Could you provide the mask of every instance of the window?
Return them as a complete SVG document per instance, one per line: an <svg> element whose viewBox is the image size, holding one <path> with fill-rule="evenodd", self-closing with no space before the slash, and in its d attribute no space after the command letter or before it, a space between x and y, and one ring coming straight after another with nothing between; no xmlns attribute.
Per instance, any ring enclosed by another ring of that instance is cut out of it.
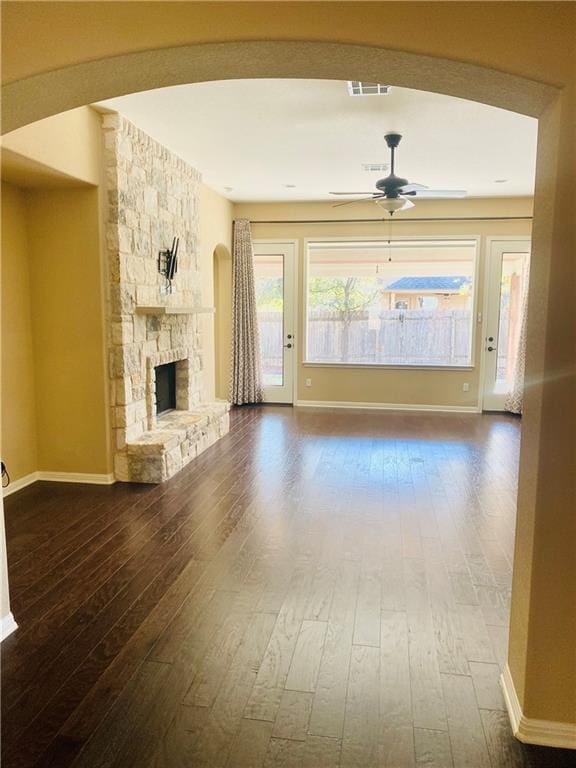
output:
<svg viewBox="0 0 576 768"><path fill-rule="evenodd" d="M426 295L418 297L419 307L423 309L436 309L438 306L438 297L436 296Z"/></svg>
<svg viewBox="0 0 576 768"><path fill-rule="evenodd" d="M284 316L284 260L282 254L268 254L254 253L255 292L257 309L257 317L259 329L262 380L263 386L282 386L284 382L283 372Z"/></svg>
<svg viewBox="0 0 576 768"><path fill-rule="evenodd" d="M308 242L306 332L306 361L312 363L411 366L471 366L472 360L473 311L477 240L393 240L389 241L324 241Z"/></svg>

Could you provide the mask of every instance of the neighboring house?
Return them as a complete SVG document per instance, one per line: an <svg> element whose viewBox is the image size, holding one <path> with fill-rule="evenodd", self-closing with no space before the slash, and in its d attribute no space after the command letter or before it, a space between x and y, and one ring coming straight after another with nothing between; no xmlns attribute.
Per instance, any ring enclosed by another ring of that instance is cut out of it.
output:
<svg viewBox="0 0 576 768"><path fill-rule="evenodd" d="M468 305L471 283L471 278L464 276L416 276L414 277L402 277L389 284L383 291L384 306L389 309L465 309Z"/></svg>

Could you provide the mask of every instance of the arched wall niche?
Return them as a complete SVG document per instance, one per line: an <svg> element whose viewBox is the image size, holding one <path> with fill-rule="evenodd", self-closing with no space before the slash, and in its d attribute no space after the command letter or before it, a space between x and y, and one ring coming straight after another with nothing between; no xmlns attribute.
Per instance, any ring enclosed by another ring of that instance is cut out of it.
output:
<svg viewBox="0 0 576 768"><path fill-rule="evenodd" d="M231 335L232 257L226 245L220 244L215 247L213 255L213 280L215 313L214 326L214 339L215 343L214 356L214 372L216 397L227 399L229 386L229 370Z"/></svg>
<svg viewBox="0 0 576 768"><path fill-rule="evenodd" d="M119 95L172 85L213 80L268 77L281 78L359 79L442 93L522 113L539 119L539 133L531 278L530 282L526 401L523 423L509 654L509 685L517 699L521 715L512 726L522 739L522 718L565 724L574 722L573 692L576 686L576 661L568 639L575 635L576 564L573 555L574 444L572 424L576 422L573 369L575 315L572 198L573 177L570 161L574 159L574 95L570 88L561 89L545 83L456 60L370 46L328 42L295 42L269 40L204 44L148 50L61 68L7 84L3 90L3 132L69 109ZM526 740L554 744L532 733ZM229 262L215 256L218 270ZM557 745L570 746L570 735Z"/></svg>

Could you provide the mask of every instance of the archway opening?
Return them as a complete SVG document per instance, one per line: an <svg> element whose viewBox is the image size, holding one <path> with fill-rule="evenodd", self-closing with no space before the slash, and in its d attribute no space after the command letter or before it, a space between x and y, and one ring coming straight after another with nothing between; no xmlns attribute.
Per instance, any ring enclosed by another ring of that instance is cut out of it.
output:
<svg viewBox="0 0 576 768"><path fill-rule="evenodd" d="M546 374L560 369L567 358L564 350L546 345L551 326L562 327L558 307L550 299L554 293L556 302L570 298L563 275L569 264L569 241L563 244L556 226L556 212L566 219L567 203L551 199L550 190L567 186L556 163L558 147L568 152L570 137L561 120L566 99L554 88L492 70L463 63L360 46L319 43L282 43L237 43L148 52L121 58L126 67L118 67L120 61L108 60L53 72L8 86L4 108L9 118L4 125L13 128L75 106L140 89L204 79L224 79L228 77L299 76L345 79L350 76L369 81L385 80L412 87L474 99L540 118L539 156L535 208L531 292L532 316L529 325L529 356L530 398L525 419L525 436L522 457L519 517L522 558L516 586L514 618L516 625L510 652L513 677L517 678L521 704L531 712L539 711L537 697L525 683L525 675L537 662L527 661L528 629L535 607L529 585L553 553L554 536L550 529L544 536L539 557L534 561L532 547L537 526L535 512L542 507L541 490L533 479L544 472L541 445L561 422L558 411L567 400L567 381L552 383ZM550 485L567 488L566 459L556 465L548 464ZM552 702L546 715L551 720L563 707ZM550 672L560 691L560 665ZM557 610L554 619L560 632L562 610ZM564 549L563 562L569 568L568 553ZM560 438L568 452L568 435Z"/></svg>

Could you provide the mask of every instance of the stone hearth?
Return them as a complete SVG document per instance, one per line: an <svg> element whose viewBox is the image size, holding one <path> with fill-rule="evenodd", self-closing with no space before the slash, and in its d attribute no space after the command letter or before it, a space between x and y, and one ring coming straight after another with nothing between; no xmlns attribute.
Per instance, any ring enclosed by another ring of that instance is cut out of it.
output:
<svg viewBox="0 0 576 768"><path fill-rule="evenodd" d="M172 411L158 417L154 429L143 433L137 438L127 444L127 468L131 479L138 478L139 482L161 483L175 474L190 461L228 432L229 427L228 402L216 402L200 405L191 411Z"/></svg>
<svg viewBox="0 0 576 768"><path fill-rule="evenodd" d="M198 269L198 172L119 115L103 115L108 204L107 237L109 296L109 359L113 437L115 449L115 474L118 480L157 483L167 479L229 430L228 402L206 402L203 377L204 351L195 308L201 307L201 281ZM176 410L156 416L155 366L176 362ZM169 247L174 236L181 238L174 294L163 293L164 279L157 271L157 251ZM149 308L160 307L157 314Z"/></svg>

